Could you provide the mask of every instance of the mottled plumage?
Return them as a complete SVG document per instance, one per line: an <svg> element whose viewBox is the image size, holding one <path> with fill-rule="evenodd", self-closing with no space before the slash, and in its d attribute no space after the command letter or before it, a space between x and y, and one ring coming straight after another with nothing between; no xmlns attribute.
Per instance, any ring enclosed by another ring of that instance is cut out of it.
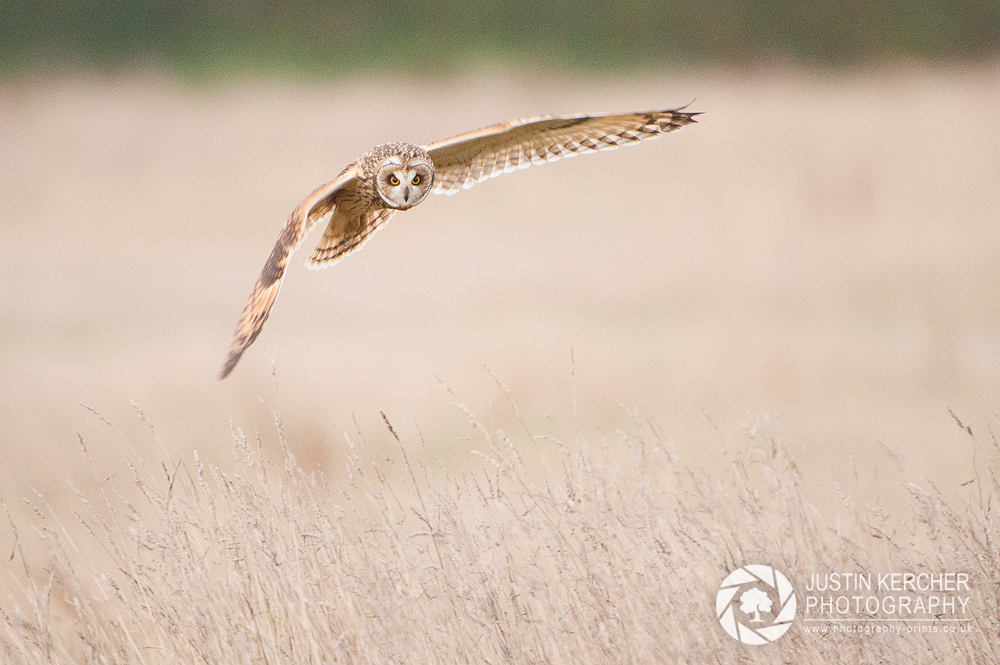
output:
<svg viewBox="0 0 1000 665"><path fill-rule="evenodd" d="M530 166L599 150L608 150L662 135L694 121L695 114L676 109L611 115L539 116L505 122L421 147L406 143L391 143L377 146L346 168L335 180L318 188L295 208L278 238L239 320L231 348L219 378L229 376L245 350L257 339L276 297L290 257L307 233L323 217L331 215L325 233L306 264L311 269L326 267L358 249L399 210L406 210L422 201L430 191L452 195L487 179Z"/></svg>

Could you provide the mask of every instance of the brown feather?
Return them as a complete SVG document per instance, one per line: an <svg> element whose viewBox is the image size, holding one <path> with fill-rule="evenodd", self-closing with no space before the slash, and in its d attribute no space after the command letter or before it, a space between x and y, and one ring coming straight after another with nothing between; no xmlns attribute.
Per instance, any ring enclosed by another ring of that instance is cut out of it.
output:
<svg viewBox="0 0 1000 665"><path fill-rule="evenodd" d="M435 171L434 193L454 194L489 178L530 166L599 150L608 150L658 136L694 122L695 113L671 110L609 115L539 116L509 121L424 146L434 163Z"/></svg>
<svg viewBox="0 0 1000 665"><path fill-rule="evenodd" d="M315 223L336 207L338 192L356 176L352 164L335 180L320 187L297 206L284 226L245 306L235 331L230 351L219 375L220 380L226 378L233 370L247 348L255 341L268 317L278 293L286 271L289 258Z"/></svg>
<svg viewBox="0 0 1000 665"><path fill-rule="evenodd" d="M309 269L316 269L329 267L347 255L358 250L370 239L372 234L388 222L397 211L389 208L381 209L358 214L351 214L338 208L332 217L323 236L306 264Z"/></svg>

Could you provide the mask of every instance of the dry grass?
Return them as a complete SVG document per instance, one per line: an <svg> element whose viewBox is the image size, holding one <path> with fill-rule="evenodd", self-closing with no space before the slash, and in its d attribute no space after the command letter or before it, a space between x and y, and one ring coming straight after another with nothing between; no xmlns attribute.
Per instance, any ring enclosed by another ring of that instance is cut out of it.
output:
<svg viewBox="0 0 1000 665"><path fill-rule="evenodd" d="M1000 396L1000 156L998 67L912 68L823 75L801 71L671 72L628 79L485 71L446 81L363 79L332 82L242 81L198 89L156 76L0 83L0 329L0 489L17 532L0 531L0 551L18 554L4 565L4 642L13 658L118 662L272 662L321 654L359 661L610 661L771 659L884 660L996 660L987 639L996 635L994 421L974 416ZM379 141L430 141L513 116L682 104L696 98L701 123L660 142L511 175L399 216L360 253L327 272L307 273L297 255L269 325L229 381L214 380L239 311L287 213L308 190ZM742 649L717 628L710 601L726 569L763 559L789 573L893 566L961 568L976 576L979 633L951 638L807 639L799 626L769 649ZM462 412L442 409L439 375L485 418L470 441ZM769 427L740 432L749 407L780 415L782 448ZM481 361L512 387L523 418L506 410ZM571 345L577 354L574 402L595 427L577 427L565 361ZM664 427L624 423L616 402L636 404ZM232 420L256 431L228 463ZM382 410L399 426L399 445L380 423ZM151 472L139 460L186 460ZM90 467L81 463L77 434L89 443ZM92 526L93 536L77 528L74 509ZM66 478L91 502L83 511ZM469 461L474 448L496 463ZM354 445L343 465L345 429ZM281 412L284 436L268 425ZM975 434L957 428L949 407ZM260 450L286 459L270 466Z"/></svg>
<svg viewBox="0 0 1000 665"><path fill-rule="evenodd" d="M161 471L132 468L139 499L131 502L100 477L80 495L75 513L105 550L106 562L81 554L60 523L69 516L35 502L49 559L43 564L20 557L26 573L43 576L3 601L0 646L6 663L460 663L997 662L1000 620L997 500L1000 496L996 440L978 448L986 457L977 490L961 505L949 505L933 486L883 487L885 494L906 493L911 510L903 515L887 514L882 505L855 505L849 484L834 483L844 499L835 521L804 500L800 472L765 413L751 420L726 472L716 476L678 463L656 423L634 411L631 427L605 436L582 436L575 426L550 422L557 436L530 433L514 408L516 431L493 430L460 405L473 426L473 440L486 464L456 473L433 467L418 429L410 441L384 420L396 450L387 456L358 432L347 437L345 481L332 483L321 473L304 471L284 444L282 461L270 462L259 442L235 430L231 471L198 460L163 463ZM724 634L713 613L715 592L728 571L748 563L768 563L788 573L801 597L808 571L960 571L969 573L973 630L971 634L815 635L799 620L776 644L745 648Z"/></svg>

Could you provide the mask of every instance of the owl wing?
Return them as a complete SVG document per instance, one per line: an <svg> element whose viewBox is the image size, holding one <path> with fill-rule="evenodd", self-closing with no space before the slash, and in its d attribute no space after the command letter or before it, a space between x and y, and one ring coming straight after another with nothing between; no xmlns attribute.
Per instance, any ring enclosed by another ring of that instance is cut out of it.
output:
<svg viewBox="0 0 1000 665"><path fill-rule="evenodd" d="M610 115L577 115L559 116L547 115L509 121L433 143L425 147L434 163L435 172L433 193L451 195L487 179L530 166L599 150L609 150L659 136L694 122L695 113L674 109L670 110Z"/></svg>
<svg viewBox="0 0 1000 665"><path fill-rule="evenodd" d="M338 208L331 217L325 232L306 264L309 269L317 269L331 266L345 256L359 249L370 239L371 235L385 224L398 211L388 208L368 211L358 214L345 212Z"/></svg>
<svg viewBox="0 0 1000 665"><path fill-rule="evenodd" d="M338 193L356 177L355 167L351 164L337 179L318 188L297 206L284 226L247 302L237 325L230 351L219 376L220 380L225 378L232 372L245 350L255 341L267 319L278 293L291 255L298 247L306 234L321 218L336 208Z"/></svg>

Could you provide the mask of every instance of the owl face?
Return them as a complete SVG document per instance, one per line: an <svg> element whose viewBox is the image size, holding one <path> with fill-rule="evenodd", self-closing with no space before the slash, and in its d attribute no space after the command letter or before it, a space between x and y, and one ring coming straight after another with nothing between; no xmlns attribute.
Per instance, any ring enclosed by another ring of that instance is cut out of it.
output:
<svg viewBox="0 0 1000 665"><path fill-rule="evenodd" d="M379 195L389 207L400 210L406 210L421 202L431 190L434 172L430 160L419 157L410 159L393 156L387 159L377 172L376 187Z"/></svg>

